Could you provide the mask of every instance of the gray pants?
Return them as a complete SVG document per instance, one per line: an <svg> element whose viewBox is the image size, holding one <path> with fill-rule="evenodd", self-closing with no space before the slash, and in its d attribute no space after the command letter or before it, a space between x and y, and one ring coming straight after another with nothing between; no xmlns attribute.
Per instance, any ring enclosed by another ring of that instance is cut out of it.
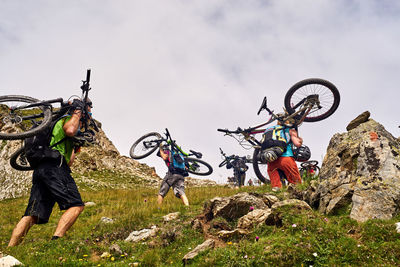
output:
<svg viewBox="0 0 400 267"><path fill-rule="evenodd" d="M184 189L184 178L182 175L178 174L173 174L167 171L166 175L163 180L160 187L159 194L163 197L165 197L169 190L171 186L176 197L179 198L183 195L185 195Z"/></svg>

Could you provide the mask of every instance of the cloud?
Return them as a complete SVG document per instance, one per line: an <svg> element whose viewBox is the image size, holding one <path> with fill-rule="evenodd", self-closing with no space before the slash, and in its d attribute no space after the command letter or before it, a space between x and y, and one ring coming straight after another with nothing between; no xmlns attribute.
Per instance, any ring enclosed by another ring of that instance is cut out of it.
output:
<svg viewBox="0 0 400 267"><path fill-rule="evenodd" d="M400 62L398 50L400 37L399 26L400 4L396 1L254 1L86 1L3 1L0 5L0 89L3 94L23 94L43 99L78 94L80 82L84 77L86 68L92 68L92 97L96 118L102 121L107 134L123 154L127 154L130 146L139 136L151 131L163 131L167 126L182 147L202 151L205 159L217 169L214 178L223 179L231 172L217 168L220 159L218 147L222 147L226 153L243 155L253 153L242 149L234 140L221 135L215 129L253 126L266 120L266 115L255 116L263 97L267 96L271 108L280 112L286 91L296 82L305 78L318 77L330 80L339 88L342 98L338 111L325 121L303 124L299 132L312 149L314 158L321 161L331 135L344 130L348 122L365 110L370 110L373 118L381 122L394 134L398 134L398 119L392 107L397 106ZM157 157L152 156L141 161L155 166L161 176L165 168Z"/></svg>

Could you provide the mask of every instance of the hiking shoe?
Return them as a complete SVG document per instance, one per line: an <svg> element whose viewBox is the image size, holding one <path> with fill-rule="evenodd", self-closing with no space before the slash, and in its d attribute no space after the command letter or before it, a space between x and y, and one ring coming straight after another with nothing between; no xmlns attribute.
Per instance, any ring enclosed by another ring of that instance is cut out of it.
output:
<svg viewBox="0 0 400 267"><path fill-rule="evenodd" d="M279 187L273 187L272 190L273 192L277 192L281 190L280 189Z"/></svg>

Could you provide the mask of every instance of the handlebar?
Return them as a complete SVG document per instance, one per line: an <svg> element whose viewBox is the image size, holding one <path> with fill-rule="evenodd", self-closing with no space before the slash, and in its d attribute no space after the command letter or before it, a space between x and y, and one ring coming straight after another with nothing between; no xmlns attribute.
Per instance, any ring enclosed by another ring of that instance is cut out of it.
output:
<svg viewBox="0 0 400 267"><path fill-rule="evenodd" d="M55 99L42 101L41 103L45 104L58 103L56 102L63 103L63 98L57 98Z"/></svg>

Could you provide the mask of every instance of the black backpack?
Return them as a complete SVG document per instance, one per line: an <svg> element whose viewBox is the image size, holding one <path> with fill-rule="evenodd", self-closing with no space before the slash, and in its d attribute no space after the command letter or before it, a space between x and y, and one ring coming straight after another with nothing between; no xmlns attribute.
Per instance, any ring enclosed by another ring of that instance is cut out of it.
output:
<svg viewBox="0 0 400 267"><path fill-rule="evenodd" d="M264 133L263 136L261 143L262 141L262 150L269 148L275 147L279 147L280 148L285 152L288 144L288 141L285 135L285 131L286 127L280 126L272 126L274 127L267 128Z"/></svg>
<svg viewBox="0 0 400 267"><path fill-rule="evenodd" d="M58 120L54 120L56 121L51 122L50 126L46 128L42 131L35 135L31 137L25 138L24 142L25 152L25 156L29 163L32 168L36 168L40 164L45 161L50 160L55 160L57 159L61 161L62 154L58 151L51 148L63 142L67 137L64 138L54 144L50 146L50 144L54 127Z"/></svg>

